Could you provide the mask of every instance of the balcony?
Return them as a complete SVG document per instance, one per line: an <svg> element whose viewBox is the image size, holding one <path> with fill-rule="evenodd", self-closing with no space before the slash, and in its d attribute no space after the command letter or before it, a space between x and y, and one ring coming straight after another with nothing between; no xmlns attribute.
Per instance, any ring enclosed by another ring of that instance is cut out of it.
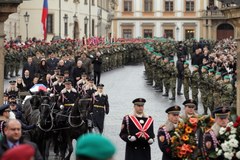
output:
<svg viewBox="0 0 240 160"><path fill-rule="evenodd" d="M204 19L225 19L224 14L220 11L222 10L217 9L215 10L203 10L201 13L201 17Z"/></svg>

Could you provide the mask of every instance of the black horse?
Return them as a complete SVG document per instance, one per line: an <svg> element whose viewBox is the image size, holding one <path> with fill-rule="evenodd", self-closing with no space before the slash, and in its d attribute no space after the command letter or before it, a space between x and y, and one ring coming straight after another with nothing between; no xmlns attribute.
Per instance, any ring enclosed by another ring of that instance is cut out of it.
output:
<svg viewBox="0 0 240 160"><path fill-rule="evenodd" d="M65 129L60 131L61 139L60 147L61 159L64 160L69 160L73 151L73 147L72 142L73 139L76 139L83 134L88 132L88 125L87 121L92 104L92 100L91 96L87 95L85 95L81 98L77 99L74 105L71 109L68 118L68 123L70 128L69 129ZM68 149L68 154L65 158L67 147Z"/></svg>

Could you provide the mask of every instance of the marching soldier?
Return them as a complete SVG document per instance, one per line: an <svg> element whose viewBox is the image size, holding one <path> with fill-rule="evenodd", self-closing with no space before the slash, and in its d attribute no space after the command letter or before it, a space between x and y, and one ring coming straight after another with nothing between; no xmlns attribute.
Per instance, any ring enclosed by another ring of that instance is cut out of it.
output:
<svg viewBox="0 0 240 160"><path fill-rule="evenodd" d="M164 125L160 126L159 131L158 129L158 134L157 138L158 140L158 144L160 149L163 153L162 160L178 160L177 158L173 158L172 155L170 145L171 147L171 136L174 132L176 127L177 127L180 120L179 118L179 114L181 110L182 109L178 106L176 105L171 107L170 107L165 111L168 115L168 119L165 123Z"/></svg>
<svg viewBox="0 0 240 160"><path fill-rule="evenodd" d="M165 92L162 96L168 97L169 87L170 89L170 83L169 78L170 80L169 67L169 63L167 62L169 62L167 57L165 57L164 60L164 64L162 68L163 68L163 73L164 73L163 77L164 77L163 81L165 89Z"/></svg>
<svg viewBox="0 0 240 160"><path fill-rule="evenodd" d="M230 81L230 77L228 76L224 76L224 82L222 88L221 104L223 105L230 106L230 105L232 102L232 95L233 89L232 85Z"/></svg>
<svg viewBox="0 0 240 160"><path fill-rule="evenodd" d="M192 96L192 100L193 98L196 102L197 103L196 110L198 109L198 95L199 81L199 77L200 79L199 73L198 71L199 67L198 65L194 65L193 67L193 71L191 75L191 82Z"/></svg>
<svg viewBox="0 0 240 160"><path fill-rule="evenodd" d="M202 73L200 83L199 85L201 94L201 99L204 110L204 114L207 115L208 111L208 107L207 102L208 96L207 98L208 92L207 94L208 90L208 73L207 71L208 67L206 66L202 66L202 70L201 68Z"/></svg>
<svg viewBox="0 0 240 160"><path fill-rule="evenodd" d="M189 68L189 62L184 62L184 80L183 78L184 93L185 99L188 100L189 98L189 88L190 82L191 72Z"/></svg>
<svg viewBox="0 0 240 160"><path fill-rule="evenodd" d="M208 91L207 105L211 112L214 110L214 106L213 95L214 87L213 89L214 85L214 80L215 82L214 75L214 71L215 73L214 69L209 69L208 72L209 72L208 75L208 82L209 86Z"/></svg>
<svg viewBox="0 0 240 160"><path fill-rule="evenodd" d="M63 90L65 86L64 85L64 79L63 74L56 75L57 77L57 81L53 82L52 93L55 95L59 95L62 90Z"/></svg>
<svg viewBox="0 0 240 160"><path fill-rule="evenodd" d="M214 88L213 92L213 96L214 106L213 104L214 108L216 106L220 106L221 102L221 94L222 90L221 92L223 81L221 77L221 72L216 72L215 77L215 79L213 87Z"/></svg>
<svg viewBox="0 0 240 160"><path fill-rule="evenodd" d="M101 134L103 133L104 125L105 114L108 114L109 112L109 108L108 95L103 92L103 89L104 85L102 84L98 84L97 89L97 90L93 95L93 110L92 108L93 114L93 123L95 131L100 133Z"/></svg>
<svg viewBox="0 0 240 160"><path fill-rule="evenodd" d="M146 101L146 100L142 98L138 98L134 100L133 101L134 106L134 110L133 114L126 115L123 119L122 124L120 135L121 139L125 141L126 142L125 159L126 160L151 160L151 156L150 145L154 142L155 134L154 136L153 125L153 120L151 116L147 116L144 112L144 105Z"/></svg>
<svg viewBox="0 0 240 160"><path fill-rule="evenodd" d="M213 126L204 134L203 139L203 144L206 155L205 156L210 160L219 159L225 159L222 157L217 157L216 152L216 150L217 146L224 140L220 140L218 137L220 128L222 127L226 127L229 121L230 109L227 107L218 107L213 111L213 115L215 119L215 122Z"/></svg>
<svg viewBox="0 0 240 160"><path fill-rule="evenodd" d="M172 60L171 59L169 68L170 74L170 81L169 79L170 83L170 88L172 93L172 97L168 99L171 100L175 100L175 98L176 92L175 94L176 88L176 84L177 70L174 64L174 60Z"/></svg>

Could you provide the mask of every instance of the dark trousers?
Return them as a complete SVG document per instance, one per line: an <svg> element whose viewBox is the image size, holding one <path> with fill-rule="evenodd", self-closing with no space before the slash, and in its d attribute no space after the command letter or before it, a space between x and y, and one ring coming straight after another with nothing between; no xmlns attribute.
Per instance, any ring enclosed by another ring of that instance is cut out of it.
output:
<svg viewBox="0 0 240 160"><path fill-rule="evenodd" d="M183 81L182 78L178 78L177 83L177 93L181 93L182 85L183 82L181 81Z"/></svg>
<svg viewBox="0 0 240 160"><path fill-rule="evenodd" d="M99 84L100 82L101 72L95 72L94 70L94 82L95 84Z"/></svg>

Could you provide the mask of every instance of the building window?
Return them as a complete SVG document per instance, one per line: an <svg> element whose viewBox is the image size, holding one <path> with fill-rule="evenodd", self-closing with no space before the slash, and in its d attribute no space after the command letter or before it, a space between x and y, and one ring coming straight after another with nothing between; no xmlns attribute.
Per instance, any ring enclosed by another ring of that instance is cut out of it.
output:
<svg viewBox="0 0 240 160"><path fill-rule="evenodd" d="M92 36L95 36L95 21L96 20L92 19Z"/></svg>
<svg viewBox="0 0 240 160"><path fill-rule="evenodd" d="M166 38L173 38L173 30L171 29L165 29L164 32Z"/></svg>
<svg viewBox="0 0 240 160"><path fill-rule="evenodd" d="M47 19L47 33L48 33L52 34L53 32L53 14L48 14Z"/></svg>
<svg viewBox="0 0 240 160"><path fill-rule="evenodd" d="M133 29L123 29L123 38L132 38L133 37L132 33L133 35L132 30Z"/></svg>
<svg viewBox="0 0 240 160"><path fill-rule="evenodd" d="M84 3L85 5L88 4L88 0L84 0Z"/></svg>
<svg viewBox="0 0 240 160"><path fill-rule="evenodd" d="M193 12L194 10L194 0L186 0L186 11L189 12Z"/></svg>
<svg viewBox="0 0 240 160"><path fill-rule="evenodd" d="M143 37L146 38L152 38L153 34L153 33L152 29L144 29L143 32Z"/></svg>
<svg viewBox="0 0 240 160"><path fill-rule="evenodd" d="M94 7L95 3L95 0L92 0L92 4Z"/></svg>
<svg viewBox="0 0 240 160"><path fill-rule="evenodd" d="M185 32L185 39L190 39L194 38L195 34L193 33L195 33L194 29L186 29Z"/></svg>
<svg viewBox="0 0 240 160"><path fill-rule="evenodd" d="M152 12L153 4L152 0L144 0L144 11L147 12Z"/></svg>
<svg viewBox="0 0 240 160"><path fill-rule="evenodd" d="M173 0L165 0L165 11L170 12L174 11L173 10Z"/></svg>
<svg viewBox="0 0 240 160"><path fill-rule="evenodd" d="M86 24L84 24L84 32L87 38L87 29L88 25Z"/></svg>
<svg viewBox="0 0 240 160"><path fill-rule="evenodd" d="M124 0L124 12L131 12L132 10L132 0Z"/></svg>

